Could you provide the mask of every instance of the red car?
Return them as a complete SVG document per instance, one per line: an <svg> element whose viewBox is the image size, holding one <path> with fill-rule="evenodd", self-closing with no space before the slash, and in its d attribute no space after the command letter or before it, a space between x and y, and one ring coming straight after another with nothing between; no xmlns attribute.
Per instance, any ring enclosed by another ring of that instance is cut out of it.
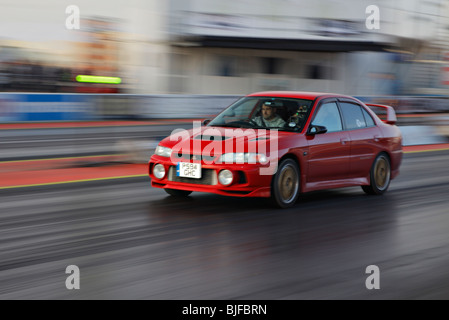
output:
<svg viewBox="0 0 449 320"><path fill-rule="evenodd" d="M172 196L187 196L193 191L207 192L240 197L271 197L276 205L283 208L293 206L301 193L322 189L359 186L368 194L383 194L388 188L391 180L398 175L402 157L402 139L400 131L395 125L396 117L393 107L376 105L366 105L353 97L335 94L300 92L260 92L246 96L234 103L212 120L194 124L191 130L178 130L160 142L149 162L149 173L153 187L162 188ZM370 107L386 110L386 119L382 121Z"/></svg>

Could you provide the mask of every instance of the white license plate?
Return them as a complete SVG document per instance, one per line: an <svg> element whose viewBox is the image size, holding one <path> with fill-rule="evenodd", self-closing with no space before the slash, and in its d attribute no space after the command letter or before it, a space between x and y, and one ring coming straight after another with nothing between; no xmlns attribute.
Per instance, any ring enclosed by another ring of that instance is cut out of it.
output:
<svg viewBox="0 0 449 320"><path fill-rule="evenodd" d="M193 178L200 179L201 177L201 164L197 163L178 162L177 164L177 168L176 172L177 176L182 177Z"/></svg>

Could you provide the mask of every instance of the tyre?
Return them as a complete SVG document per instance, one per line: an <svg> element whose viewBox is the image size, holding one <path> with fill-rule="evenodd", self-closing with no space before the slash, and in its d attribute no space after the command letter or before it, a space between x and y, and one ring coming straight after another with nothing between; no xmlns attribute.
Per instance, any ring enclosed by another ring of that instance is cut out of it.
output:
<svg viewBox="0 0 449 320"><path fill-rule="evenodd" d="M273 179L272 186L271 195L273 203L277 206L281 208L285 208L292 207L295 203L299 197L300 183L300 172L299 168L297 164L294 160L290 159L285 159L280 163L277 171Z"/></svg>
<svg viewBox="0 0 449 320"><path fill-rule="evenodd" d="M165 188L164 190L170 195L176 197L185 197L189 196L192 192L192 191L179 190L173 189L169 189Z"/></svg>
<svg viewBox="0 0 449 320"><path fill-rule="evenodd" d="M380 195L384 193L388 189L391 179L391 167L389 157L384 153L380 153L375 159L373 163L372 167L370 171L370 185L362 186L363 191L368 194L376 195Z"/></svg>

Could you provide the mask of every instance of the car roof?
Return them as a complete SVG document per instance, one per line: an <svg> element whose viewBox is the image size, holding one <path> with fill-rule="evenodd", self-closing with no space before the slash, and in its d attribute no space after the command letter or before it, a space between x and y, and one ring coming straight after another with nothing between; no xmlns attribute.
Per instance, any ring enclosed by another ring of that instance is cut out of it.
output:
<svg viewBox="0 0 449 320"><path fill-rule="evenodd" d="M338 94L333 93L311 92L289 91L266 91L262 92L258 92L247 95L247 96L256 97L258 96L263 97L275 97L294 98L314 100L318 97L334 97L354 99L354 97Z"/></svg>

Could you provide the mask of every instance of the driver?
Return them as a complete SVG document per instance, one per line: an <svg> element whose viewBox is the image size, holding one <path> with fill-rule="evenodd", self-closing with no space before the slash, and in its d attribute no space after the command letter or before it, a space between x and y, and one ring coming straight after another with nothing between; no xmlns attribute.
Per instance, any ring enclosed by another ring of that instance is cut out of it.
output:
<svg viewBox="0 0 449 320"><path fill-rule="evenodd" d="M267 101L263 105L261 110L262 116L255 117L253 121L259 126L267 127L271 128L278 127L284 127L286 123L280 116L276 114L276 112L275 108L271 106L271 102Z"/></svg>

